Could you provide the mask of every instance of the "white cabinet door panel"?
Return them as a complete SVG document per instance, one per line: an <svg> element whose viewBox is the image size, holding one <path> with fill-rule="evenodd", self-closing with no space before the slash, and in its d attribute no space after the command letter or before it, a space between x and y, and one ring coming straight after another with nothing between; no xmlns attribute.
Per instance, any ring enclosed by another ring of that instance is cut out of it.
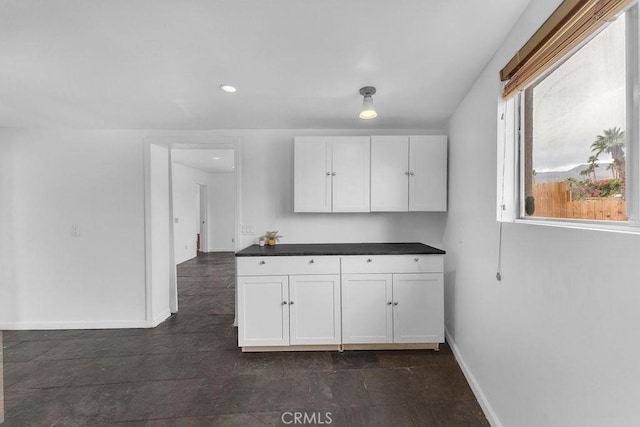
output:
<svg viewBox="0 0 640 427"><path fill-rule="evenodd" d="M427 274L393 274L393 296L394 304L393 317L394 343L423 343L444 342L444 335L443 280L442 274L434 273Z"/></svg>
<svg viewBox="0 0 640 427"><path fill-rule="evenodd" d="M238 318L239 346L273 346L289 344L289 311L288 276L255 276L253 277L238 277Z"/></svg>
<svg viewBox="0 0 640 427"><path fill-rule="evenodd" d="M294 145L294 212L331 212L331 147L326 137L296 137Z"/></svg>
<svg viewBox="0 0 640 427"><path fill-rule="evenodd" d="M333 199L333 212L370 212L370 137L334 137L332 141L332 165L333 181L332 185Z"/></svg>
<svg viewBox="0 0 640 427"><path fill-rule="evenodd" d="M343 343L347 344L366 343L393 343L392 308L392 274L379 274L361 275L355 274L353 275L343 275L342 279Z"/></svg>
<svg viewBox="0 0 640 427"><path fill-rule="evenodd" d="M289 305L290 315L290 345L341 344L341 332L340 275L319 275L299 276L290 276L290 301Z"/></svg>
<svg viewBox="0 0 640 427"><path fill-rule="evenodd" d="M411 136L409 147L410 152L409 161L410 178L409 183L409 211L447 211L447 136Z"/></svg>
<svg viewBox="0 0 640 427"><path fill-rule="evenodd" d="M398 211L408 211L408 180L409 136L373 136L371 140L371 211L383 211L387 212Z"/></svg>

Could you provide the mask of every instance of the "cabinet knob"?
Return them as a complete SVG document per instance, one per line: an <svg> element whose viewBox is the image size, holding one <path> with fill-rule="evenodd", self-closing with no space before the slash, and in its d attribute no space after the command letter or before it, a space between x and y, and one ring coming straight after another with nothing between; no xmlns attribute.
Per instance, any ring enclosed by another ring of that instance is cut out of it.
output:
<svg viewBox="0 0 640 427"><path fill-rule="evenodd" d="M332 176L336 176L336 172L332 172L331 174Z"/></svg>
<svg viewBox="0 0 640 427"><path fill-rule="evenodd" d="M289 305L293 305L294 303L295 302L291 301L290 300Z"/></svg>
<svg viewBox="0 0 640 427"><path fill-rule="evenodd" d="M393 305L396 306L398 305L398 302L394 302Z"/></svg>
<svg viewBox="0 0 640 427"><path fill-rule="evenodd" d="M371 263L372 261L372 259L367 259L367 263Z"/></svg>
<svg viewBox="0 0 640 427"><path fill-rule="evenodd" d="M414 172L410 172L409 174L410 176L414 176L416 174Z"/></svg>
<svg viewBox="0 0 640 427"><path fill-rule="evenodd" d="M408 176L410 172L408 171L407 170L404 174Z"/></svg>
<svg viewBox="0 0 640 427"><path fill-rule="evenodd" d="M388 304L386 305L390 305L394 304L390 301L386 303Z"/></svg>
<svg viewBox="0 0 640 427"><path fill-rule="evenodd" d="M417 258L414 258L414 261L417 262L419 261L419 258L415 257Z"/></svg>
<svg viewBox="0 0 640 427"><path fill-rule="evenodd" d="M259 264L262 265L266 264L266 261L262 260L261 260Z"/></svg>
<svg viewBox="0 0 640 427"><path fill-rule="evenodd" d="M283 305L287 305L287 301L283 301L282 304Z"/></svg>
<svg viewBox="0 0 640 427"><path fill-rule="evenodd" d="M328 176L331 176L331 172L326 172L327 177Z"/></svg>
<svg viewBox="0 0 640 427"><path fill-rule="evenodd" d="M312 259L308 262L311 264L314 264L314 259Z"/></svg>

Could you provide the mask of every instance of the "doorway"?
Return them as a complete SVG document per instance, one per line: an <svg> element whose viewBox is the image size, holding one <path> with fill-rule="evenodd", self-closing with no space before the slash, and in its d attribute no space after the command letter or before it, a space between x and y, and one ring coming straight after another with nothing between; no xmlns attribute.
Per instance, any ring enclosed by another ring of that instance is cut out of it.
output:
<svg viewBox="0 0 640 427"><path fill-rule="evenodd" d="M208 235L208 185L202 184L196 184L196 207L195 211L196 215L197 232L196 237L197 253L208 253L208 243L209 240Z"/></svg>

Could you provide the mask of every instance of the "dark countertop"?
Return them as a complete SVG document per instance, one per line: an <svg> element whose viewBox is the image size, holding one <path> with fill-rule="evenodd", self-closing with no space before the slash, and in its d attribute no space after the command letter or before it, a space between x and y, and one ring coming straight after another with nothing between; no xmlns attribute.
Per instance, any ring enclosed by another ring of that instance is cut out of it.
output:
<svg viewBox="0 0 640 427"><path fill-rule="evenodd" d="M343 255L407 255L422 254L441 255L447 252L421 243L331 243L329 244L278 244L274 246L268 246L261 247L255 244L235 253L235 257L276 256Z"/></svg>

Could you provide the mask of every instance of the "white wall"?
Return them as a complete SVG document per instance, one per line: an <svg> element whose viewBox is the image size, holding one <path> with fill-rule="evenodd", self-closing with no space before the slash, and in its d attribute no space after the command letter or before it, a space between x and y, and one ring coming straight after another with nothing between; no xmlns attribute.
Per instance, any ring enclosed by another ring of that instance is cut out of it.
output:
<svg viewBox="0 0 640 427"><path fill-rule="evenodd" d="M173 197L174 239L176 265L197 256L197 243L196 236L199 232L199 224L196 222L199 215L196 208L196 197L198 193L197 184L208 185L210 180L210 174L203 171L184 166L179 164L172 163Z"/></svg>
<svg viewBox="0 0 640 427"><path fill-rule="evenodd" d="M211 173L208 189L209 220L208 237L208 252L223 251L235 251L235 178L235 173Z"/></svg>
<svg viewBox="0 0 640 427"><path fill-rule="evenodd" d="M257 234L242 236L239 248L253 244L264 231L276 229L284 236L282 243L323 242L373 242L420 241L439 247L442 243L446 213L293 214L293 138L297 135L421 134L426 131L313 130L128 131L6 130L0 130L0 329L111 327L146 326L151 320L146 318L144 145L160 141L211 142L217 137L240 137L241 224L254 225ZM81 237L71 237L71 225L81 226ZM214 236L209 247L215 248L219 237ZM176 253L177 259L186 255Z"/></svg>
<svg viewBox="0 0 640 427"><path fill-rule="evenodd" d="M136 137L129 132L109 131L73 132L51 131L22 131L0 130L0 329L32 328L100 327L145 326L145 286L143 150ZM71 231L74 224L80 227L80 237L71 237Z"/></svg>
<svg viewBox="0 0 640 427"><path fill-rule="evenodd" d="M487 68L480 76L450 120L450 205L444 240L445 257L446 327L477 387L486 399L484 403L494 424L508 426L565 426L640 425L640 366L637 355L640 351L640 270L638 263L640 236L634 235L505 223L501 283L496 280L498 225L495 220L496 156L496 111L499 94L498 71L561 1L534 0Z"/></svg>
<svg viewBox="0 0 640 427"><path fill-rule="evenodd" d="M293 213L293 140L295 135L349 135L424 134L426 131L334 130L257 130L237 133L242 139L242 184L242 224L254 226L257 235L242 235L241 248L255 243L266 230L278 230L283 237L281 243L369 242L388 242L417 241L437 246L441 246L446 213L398 213L326 214Z"/></svg>
<svg viewBox="0 0 640 427"><path fill-rule="evenodd" d="M150 265L148 271L148 284L147 291L151 294L147 317L151 319L151 324L155 326L170 316L169 300L170 300L171 281L170 228L169 178L169 152L167 148L151 144L149 148L149 176L148 183L150 220L148 226L149 238L147 244L147 249L150 253Z"/></svg>

